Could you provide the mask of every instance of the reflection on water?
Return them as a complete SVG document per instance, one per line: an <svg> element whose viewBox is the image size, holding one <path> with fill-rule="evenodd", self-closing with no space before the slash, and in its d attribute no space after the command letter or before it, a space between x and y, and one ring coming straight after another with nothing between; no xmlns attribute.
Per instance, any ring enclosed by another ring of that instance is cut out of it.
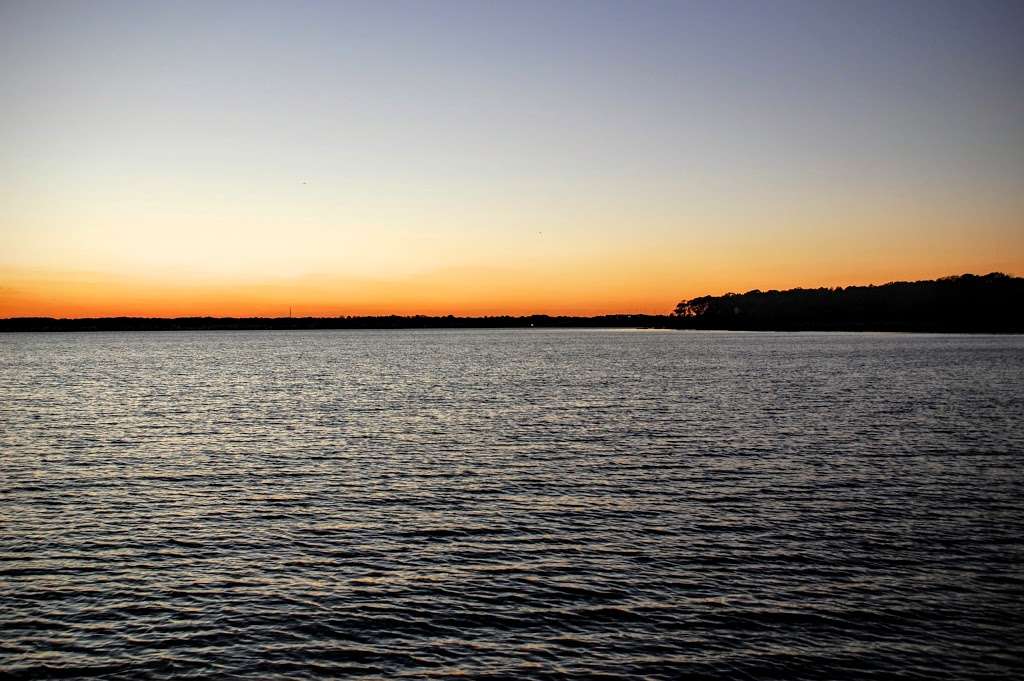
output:
<svg viewBox="0 0 1024 681"><path fill-rule="evenodd" d="M920 679L1003 676L1021 666L1024 408L1024 339L1017 337L516 330L468 331L123 333L0 336L0 521L0 671L18 675L309 677L330 674L399 675L828 678L885 673Z"/></svg>

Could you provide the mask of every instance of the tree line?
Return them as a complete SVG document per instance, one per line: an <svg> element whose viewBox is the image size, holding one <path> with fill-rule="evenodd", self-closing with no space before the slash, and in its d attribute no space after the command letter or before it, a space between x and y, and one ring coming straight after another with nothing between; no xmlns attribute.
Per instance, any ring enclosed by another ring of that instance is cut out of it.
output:
<svg viewBox="0 0 1024 681"><path fill-rule="evenodd" d="M997 272L981 276L968 274L924 281L896 282L879 285L761 291L755 290L718 296L704 296L681 301L672 314L674 327L705 329L794 330L887 330L973 332L1024 332L1024 279Z"/></svg>
<svg viewBox="0 0 1024 681"><path fill-rule="evenodd" d="M766 330L849 330L1024 333L1024 279L1001 273L991 273L983 276L967 274L926 281L896 282L880 285L760 291L699 297L681 301L670 315L618 314L595 316L508 315L474 317L410 315L315 317L189 317L177 318L117 317L66 319L35 317L0 319L0 331L114 331L387 329L438 328L652 328Z"/></svg>

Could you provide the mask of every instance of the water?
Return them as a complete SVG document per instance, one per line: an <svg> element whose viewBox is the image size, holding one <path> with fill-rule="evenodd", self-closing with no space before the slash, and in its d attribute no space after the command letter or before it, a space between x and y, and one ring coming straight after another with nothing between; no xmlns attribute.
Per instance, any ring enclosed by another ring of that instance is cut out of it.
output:
<svg viewBox="0 0 1024 681"><path fill-rule="evenodd" d="M1024 666L1024 577L1021 560L1024 543L1024 337L525 330L460 331L12 334L0 336L0 670L7 676L299 678L366 674L374 677L603 678L1006 678Z"/></svg>

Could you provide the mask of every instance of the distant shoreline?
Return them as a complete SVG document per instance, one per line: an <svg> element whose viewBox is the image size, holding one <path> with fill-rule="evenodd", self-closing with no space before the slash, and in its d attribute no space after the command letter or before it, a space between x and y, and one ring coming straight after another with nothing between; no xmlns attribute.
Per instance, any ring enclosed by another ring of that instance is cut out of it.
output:
<svg viewBox="0 0 1024 681"><path fill-rule="evenodd" d="M981 325L941 323L907 323L877 324L839 323L745 324L718 325L703 324L695 320L669 315L628 315L624 314L587 317L535 315L515 317L511 316L466 317L442 316L281 317L277 318L247 317L192 317L170 318L127 317L75 318L24 317L0 319L0 333L37 332L230 331L383 330L440 329L597 329L601 328L724 331L805 332L976 333L1013 334L1024 333L1024 329L997 324Z"/></svg>
<svg viewBox="0 0 1024 681"><path fill-rule="evenodd" d="M765 331L907 332L1024 334L1024 279L1000 273L981 275L966 274L933 280L831 288L774 290L706 296L681 301L671 315L617 314L591 316L536 315L455 316L397 315L316 317L109 317L72 319L43 317L0 318L0 332L262 330L514 328L631 328Z"/></svg>
<svg viewBox="0 0 1024 681"><path fill-rule="evenodd" d="M0 332L120 331L274 330L415 329L482 328L669 328L672 318L667 315L624 315L586 317L537 315L523 316L493 316L471 317L412 315L317 317L182 317L178 318L112 317L71 319L38 317L0 319Z"/></svg>

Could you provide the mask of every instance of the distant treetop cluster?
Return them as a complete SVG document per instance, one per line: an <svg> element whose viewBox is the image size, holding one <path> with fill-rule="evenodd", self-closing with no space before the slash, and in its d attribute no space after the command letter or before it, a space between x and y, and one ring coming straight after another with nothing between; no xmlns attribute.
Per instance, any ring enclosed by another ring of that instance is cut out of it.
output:
<svg viewBox="0 0 1024 681"><path fill-rule="evenodd" d="M1001 273L991 273L983 276L967 274L925 281L895 282L877 286L855 286L828 288L752 291L714 296L706 296L680 301L672 315L677 326L689 328L742 329L772 329L970 331L1024 332L1024 279Z"/></svg>

